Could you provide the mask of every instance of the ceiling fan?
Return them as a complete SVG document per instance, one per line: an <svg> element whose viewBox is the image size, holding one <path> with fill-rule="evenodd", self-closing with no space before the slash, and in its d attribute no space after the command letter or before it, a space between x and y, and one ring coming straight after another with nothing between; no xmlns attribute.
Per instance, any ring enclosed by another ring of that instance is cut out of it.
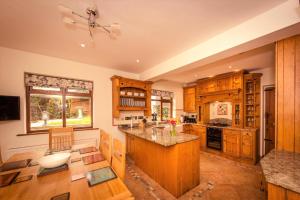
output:
<svg viewBox="0 0 300 200"><path fill-rule="evenodd" d="M93 39L93 34L92 30L95 29L99 29L105 32L109 35L111 39L116 39L116 38L120 33L120 26L118 23L114 23L109 25L102 25L97 22L96 23L96 18L99 16L98 13L96 6L86 8L86 14L85 16L76 12L69 8L63 5L58 5L59 10L64 16L62 20L64 23L74 25L85 28L88 28L89 34L92 39ZM73 16L84 20L74 20ZM73 17L68 17L71 16Z"/></svg>

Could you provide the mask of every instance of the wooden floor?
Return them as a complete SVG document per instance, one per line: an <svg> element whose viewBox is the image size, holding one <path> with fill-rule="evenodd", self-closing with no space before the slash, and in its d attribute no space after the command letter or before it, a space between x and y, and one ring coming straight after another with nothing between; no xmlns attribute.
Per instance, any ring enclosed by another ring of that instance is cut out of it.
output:
<svg viewBox="0 0 300 200"><path fill-rule="evenodd" d="M211 153L202 152L200 156L200 185L185 194L178 199L183 200L195 200L199 199L210 200L223 200L221 199L232 200L246 199L249 200L265 200L264 192L260 191L260 179L262 171L260 167L237 162ZM144 200L170 200L175 199L173 196L161 187L145 174L131 162L128 162L126 169L126 178L125 183L129 189L137 199Z"/></svg>

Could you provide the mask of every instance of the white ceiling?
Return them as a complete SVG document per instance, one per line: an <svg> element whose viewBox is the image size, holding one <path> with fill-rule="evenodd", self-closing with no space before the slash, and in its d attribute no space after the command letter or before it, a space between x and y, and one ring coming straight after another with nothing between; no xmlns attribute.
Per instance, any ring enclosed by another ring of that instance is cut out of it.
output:
<svg viewBox="0 0 300 200"><path fill-rule="evenodd" d="M18 49L62 58L135 73L140 73L162 62L167 59L180 53L207 39L274 7L287 0L228 0L224 1L214 0L151 0L96 0L92 1L80 0L7 0L0 3L0 21L1 27L0 46ZM79 12L84 13L85 8L93 2L97 4L100 14L99 22L105 24L116 22L121 23L121 36L116 40L111 40L101 32L95 34L93 45L89 41L88 31L71 28L63 24L57 5L61 3ZM81 48L79 43L87 43L87 48ZM136 59L140 59L140 63L135 63Z"/></svg>
<svg viewBox="0 0 300 200"><path fill-rule="evenodd" d="M198 79L209 77L224 73L231 72L237 70L243 70L252 71L261 69L266 68L270 68L275 67L275 44L273 43L268 45L255 49L217 61L203 66L195 67L189 70L177 70L163 75L159 78L166 80L183 83L187 83L195 81Z"/></svg>

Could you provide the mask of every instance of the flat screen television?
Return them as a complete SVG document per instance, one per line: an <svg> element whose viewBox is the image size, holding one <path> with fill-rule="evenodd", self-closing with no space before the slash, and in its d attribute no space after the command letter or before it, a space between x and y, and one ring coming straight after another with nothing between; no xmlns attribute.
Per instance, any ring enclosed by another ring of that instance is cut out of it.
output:
<svg viewBox="0 0 300 200"><path fill-rule="evenodd" d="M20 97L18 96L4 96L0 95L0 121L13 120L20 120Z"/></svg>

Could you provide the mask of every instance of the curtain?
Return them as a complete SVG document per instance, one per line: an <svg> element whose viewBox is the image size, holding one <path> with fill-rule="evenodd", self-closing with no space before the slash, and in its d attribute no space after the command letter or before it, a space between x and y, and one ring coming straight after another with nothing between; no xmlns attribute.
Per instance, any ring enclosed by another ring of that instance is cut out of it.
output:
<svg viewBox="0 0 300 200"><path fill-rule="evenodd" d="M69 78L57 77L44 75L29 73L25 72L24 76L25 86L29 86L46 87L53 87L64 88L81 89L85 89L91 91L93 90L93 81L79 80Z"/></svg>
<svg viewBox="0 0 300 200"><path fill-rule="evenodd" d="M173 98L174 97L174 93L172 92L160 90L152 89L151 95L154 96L166 97Z"/></svg>

